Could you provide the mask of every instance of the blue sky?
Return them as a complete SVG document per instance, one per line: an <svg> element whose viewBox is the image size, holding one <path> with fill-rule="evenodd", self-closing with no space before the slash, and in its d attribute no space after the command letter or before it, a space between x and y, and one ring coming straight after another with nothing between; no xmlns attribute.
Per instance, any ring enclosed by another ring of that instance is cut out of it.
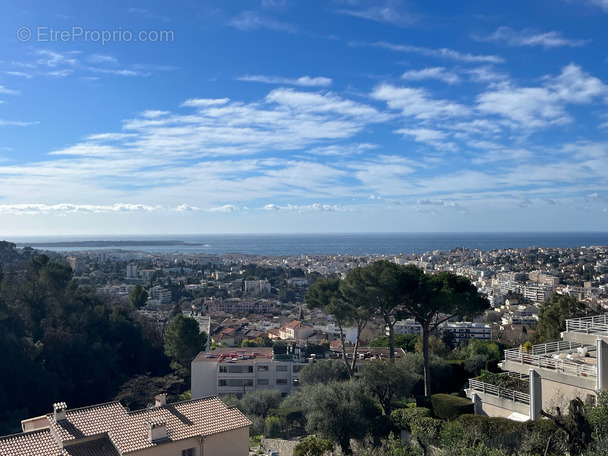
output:
<svg viewBox="0 0 608 456"><path fill-rule="evenodd" d="M608 0L573 0L485 2L366 0L71 1L67 0L5 2L0 8L0 235L231 233L315 232L605 231L608 224L608 43L605 30L608 19Z"/></svg>

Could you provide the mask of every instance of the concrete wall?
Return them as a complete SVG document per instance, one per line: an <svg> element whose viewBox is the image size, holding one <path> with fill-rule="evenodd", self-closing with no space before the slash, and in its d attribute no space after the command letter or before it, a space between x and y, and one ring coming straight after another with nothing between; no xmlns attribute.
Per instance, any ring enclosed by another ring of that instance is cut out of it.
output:
<svg viewBox="0 0 608 456"><path fill-rule="evenodd" d="M201 456L245 456L249 454L249 428L247 427L228 432L206 437L204 445L204 454Z"/></svg>
<svg viewBox="0 0 608 456"><path fill-rule="evenodd" d="M482 401L481 406L482 411L481 415L484 415L492 417L502 417L506 418L514 412L514 410L510 410L493 405L487 403Z"/></svg>
<svg viewBox="0 0 608 456"><path fill-rule="evenodd" d="M296 441L276 439L269 439L263 438L261 444L261 448L264 452L264 454L268 454L268 450L278 451L280 456L293 456L293 452L298 442Z"/></svg>
<svg viewBox="0 0 608 456"><path fill-rule="evenodd" d="M249 454L249 434L248 427L243 428L230 431L205 437L201 447L201 443L199 437L195 437L179 441L166 444L162 444L133 453L133 455L140 456L180 456L182 451L187 449L194 448L196 456L245 456Z"/></svg>
<svg viewBox="0 0 608 456"><path fill-rule="evenodd" d="M558 405L564 413L567 409L570 400L579 397L584 403L589 395L595 396L595 391L591 389L587 389L569 385L552 381L541 377L542 399L542 408L544 411L553 412Z"/></svg>
<svg viewBox="0 0 608 456"><path fill-rule="evenodd" d="M217 396L217 379L218 363L214 362L193 362L191 365L191 393L193 399L212 396Z"/></svg>

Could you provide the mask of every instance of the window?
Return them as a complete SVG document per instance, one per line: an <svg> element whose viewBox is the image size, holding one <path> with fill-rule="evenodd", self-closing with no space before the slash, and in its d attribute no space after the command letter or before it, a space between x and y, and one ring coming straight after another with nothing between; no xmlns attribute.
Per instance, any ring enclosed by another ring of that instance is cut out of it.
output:
<svg viewBox="0 0 608 456"><path fill-rule="evenodd" d="M245 366L229 366L229 373L242 373L243 371L243 367Z"/></svg>
<svg viewBox="0 0 608 456"><path fill-rule="evenodd" d="M227 373L228 371L228 366L222 365L220 366L219 367L219 373Z"/></svg>
<svg viewBox="0 0 608 456"><path fill-rule="evenodd" d="M195 450L195 448L189 448L191 449L182 450L182 456L194 456L196 455Z"/></svg>
<svg viewBox="0 0 608 456"><path fill-rule="evenodd" d="M257 386L262 386L269 385L269 380L267 379L258 379L257 384L259 385Z"/></svg>
<svg viewBox="0 0 608 456"><path fill-rule="evenodd" d="M294 373L298 373L302 368L303 367L302 365L294 364L293 367L293 371Z"/></svg>
<svg viewBox="0 0 608 456"><path fill-rule="evenodd" d="M258 365L257 370L260 371L267 371L269 370L269 366L267 365Z"/></svg>
<svg viewBox="0 0 608 456"><path fill-rule="evenodd" d="M276 383L277 385L280 384L287 384L287 379L276 379Z"/></svg>
<svg viewBox="0 0 608 456"><path fill-rule="evenodd" d="M223 387L228 385L227 380L225 379L219 379L218 382L218 386Z"/></svg>
<svg viewBox="0 0 608 456"><path fill-rule="evenodd" d="M253 367L254 366L250 365L248 366L247 367L247 372L252 373L253 373Z"/></svg>
<svg viewBox="0 0 608 456"><path fill-rule="evenodd" d="M288 366L286 365L280 365L276 366L276 371L279 372L286 372L288 370Z"/></svg>
<svg viewBox="0 0 608 456"><path fill-rule="evenodd" d="M251 387L255 385L254 384L253 379L244 379L243 384L243 386L247 387Z"/></svg>

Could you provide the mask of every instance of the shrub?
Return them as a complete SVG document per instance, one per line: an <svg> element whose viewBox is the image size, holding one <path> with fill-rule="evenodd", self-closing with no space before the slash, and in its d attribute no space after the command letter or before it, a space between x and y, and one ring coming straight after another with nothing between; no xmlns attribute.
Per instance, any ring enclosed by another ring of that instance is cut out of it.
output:
<svg viewBox="0 0 608 456"><path fill-rule="evenodd" d="M418 437L423 442L428 444L439 439L444 425L444 421L435 418L427 417L421 417L411 423L411 431L412 435Z"/></svg>
<svg viewBox="0 0 608 456"><path fill-rule="evenodd" d="M470 445L486 441L499 436L509 434L519 430L524 431L526 424L515 422L506 418L477 415L461 415L456 419L447 423L446 424L441 434L441 441L443 446L464 445Z"/></svg>
<svg viewBox="0 0 608 456"><path fill-rule="evenodd" d="M327 452L333 450L333 443L329 440L324 439L313 436L308 436L302 440L295 446L293 454L295 456L321 456Z"/></svg>
<svg viewBox="0 0 608 456"><path fill-rule="evenodd" d="M445 394L436 394L431 396L431 401L434 413L436 417L446 420L452 420L463 414L474 414L474 405L470 400Z"/></svg>
<svg viewBox="0 0 608 456"><path fill-rule="evenodd" d="M280 419L275 416L267 416L265 423L265 437L270 438L281 438L281 426Z"/></svg>
<svg viewBox="0 0 608 456"><path fill-rule="evenodd" d="M391 412L390 419L391 427L396 430L406 430L411 433L411 424L415 421L425 417L431 417L432 413L430 409L419 407L409 408L397 409Z"/></svg>

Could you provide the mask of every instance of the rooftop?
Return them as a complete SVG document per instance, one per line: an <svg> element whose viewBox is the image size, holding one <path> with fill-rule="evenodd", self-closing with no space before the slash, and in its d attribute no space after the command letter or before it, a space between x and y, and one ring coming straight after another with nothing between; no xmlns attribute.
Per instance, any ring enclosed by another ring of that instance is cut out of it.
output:
<svg viewBox="0 0 608 456"><path fill-rule="evenodd" d="M198 436L205 436L250 426L250 422L240 411L226 407L217 397L208 397L131 412L127 411L118 401L66 411L65 419L56 420L53 413L27 421L36 424L39 429L7 436L0 438L0 455L5 456L106 456L140 450ZM149 441L149 423L166 422L167 438Z"/></svg>

